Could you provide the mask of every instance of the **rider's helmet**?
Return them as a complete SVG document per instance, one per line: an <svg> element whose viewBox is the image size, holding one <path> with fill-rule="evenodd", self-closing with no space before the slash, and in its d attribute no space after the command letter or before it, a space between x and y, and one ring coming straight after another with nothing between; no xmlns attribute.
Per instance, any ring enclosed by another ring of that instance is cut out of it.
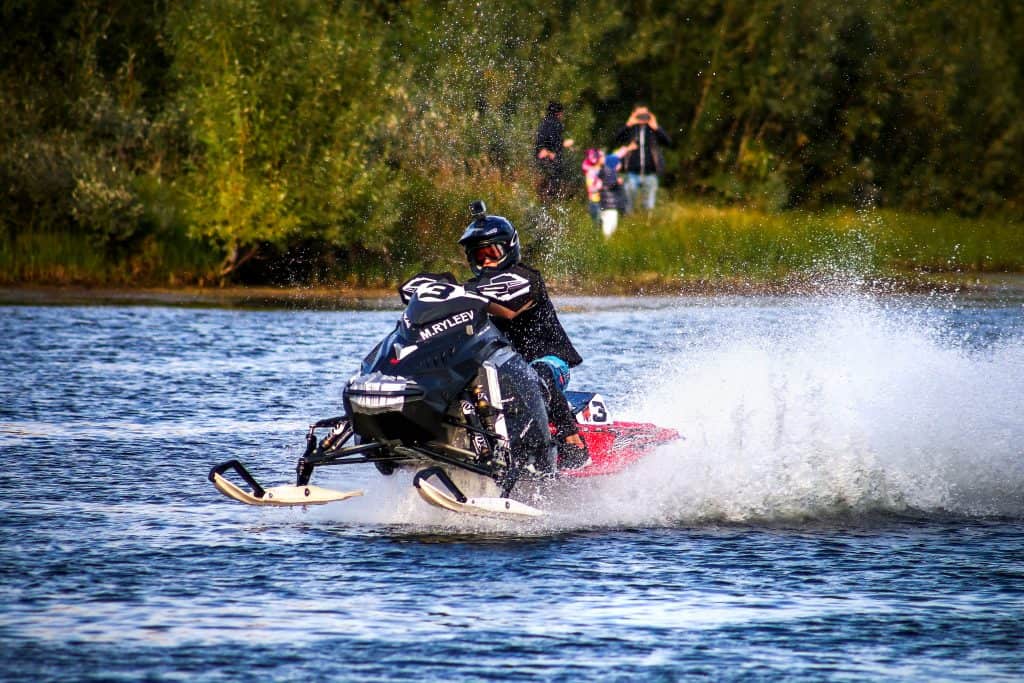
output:
<svg viewBox="0 0 1024 683"><path fill-rule="evenodd" d="M520 262L520 246L517 232L511 223L504 217L486 214L486 208L481 200L470 204L474 219L466 229L459 241L465 251L469 265L474 275L480 276L485 270L491 272L502 272ZM486 262L492 262L492 265L484 266Z"/></svg>

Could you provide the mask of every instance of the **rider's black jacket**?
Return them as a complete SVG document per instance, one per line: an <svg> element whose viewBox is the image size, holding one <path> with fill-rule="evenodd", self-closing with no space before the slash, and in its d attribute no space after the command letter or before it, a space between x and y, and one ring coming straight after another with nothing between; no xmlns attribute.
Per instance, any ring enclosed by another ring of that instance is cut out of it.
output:
<svg viewBox="0 0 1024 683"><path fill-rule="evenodd" d="M528 362L547 355L553 355L562 359L571 367L579 366L582 360L559 321L542 277L538 271L521 263L499 273L492 273L485 271L482 275L467 282L467 288L511 310L518 310L528 303L533 302L533 306L511 320L494 317L493 322L508 338L514 347Z"/></svg>

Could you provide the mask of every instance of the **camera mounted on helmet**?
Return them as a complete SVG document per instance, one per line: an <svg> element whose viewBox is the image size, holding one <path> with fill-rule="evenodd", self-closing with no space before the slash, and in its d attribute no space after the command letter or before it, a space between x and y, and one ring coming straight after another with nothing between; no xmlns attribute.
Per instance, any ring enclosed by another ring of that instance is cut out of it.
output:
<svg viewBox="0 0 1024 683"><path fill-rule="evenodd" d="M487 209L483 200L475 200L469 203L469 208L471 216L474 220L479 220L485 218Z"/></svg>
<svg viewBox="0 0 1024 683"><path fill-rule="evenodd" d="M497 272L506 270L520 262L520 247L517 231L506 218L487 214L485 204L481 199L470 203L469 208L473 219L458 242L464 248L471 271L478 277L486 271Z"/></svg>

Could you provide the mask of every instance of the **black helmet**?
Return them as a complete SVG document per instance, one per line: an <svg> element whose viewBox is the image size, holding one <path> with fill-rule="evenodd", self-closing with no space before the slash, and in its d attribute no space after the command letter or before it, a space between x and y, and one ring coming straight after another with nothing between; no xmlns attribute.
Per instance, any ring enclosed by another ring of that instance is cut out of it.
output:
<svg viewBox="0 0 1024 683"><path fill-rule="evenodd" d="M466 229L458 243L463 246L472 272L479 277L485 270L501 272L520 262L520 246L517 232L511 223L504 217L484 214L483 202L474 202L471 206L474 210L475 219ZM495 265L483 266L485 260L494 261Z"/></svg>

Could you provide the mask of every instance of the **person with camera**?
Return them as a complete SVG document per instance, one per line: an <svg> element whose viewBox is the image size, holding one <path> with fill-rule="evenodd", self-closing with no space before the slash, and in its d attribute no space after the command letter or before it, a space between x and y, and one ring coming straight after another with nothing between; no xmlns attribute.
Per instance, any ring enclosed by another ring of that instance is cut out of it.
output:
<svg viewBox="0 0 1024 683"><path fill-rule="evenodd" d="M641 197L643 207L649 211L654 209L660 174L664 171L664 160L661 150L662 146L672 146L671 138L659 125L656 118L646 105L638 104L633 110L625 125L615 136L615 145L636 145L624 157L622 165L626 175L625 182L627 201L626 212L631 211L636 205L637 199Z"/></svg>

